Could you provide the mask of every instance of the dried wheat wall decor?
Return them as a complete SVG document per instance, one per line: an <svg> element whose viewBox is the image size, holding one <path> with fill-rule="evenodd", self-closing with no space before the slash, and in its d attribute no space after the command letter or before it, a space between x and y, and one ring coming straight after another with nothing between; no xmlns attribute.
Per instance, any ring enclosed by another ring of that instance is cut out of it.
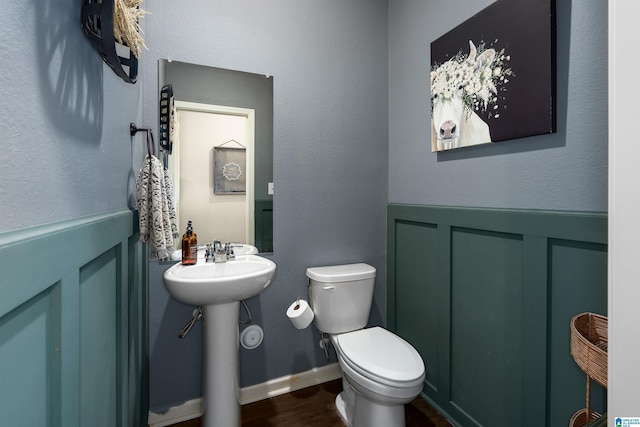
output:
<svg viewBox="0 0 640 427"><path fill-rule="evenodd" d="M129 47L135 56L139 58L141 47L146 48L143 37L140 34L139 18L149 13L139 7L143 0L115 0L114 5L114 36L116 41Z"/></svg>

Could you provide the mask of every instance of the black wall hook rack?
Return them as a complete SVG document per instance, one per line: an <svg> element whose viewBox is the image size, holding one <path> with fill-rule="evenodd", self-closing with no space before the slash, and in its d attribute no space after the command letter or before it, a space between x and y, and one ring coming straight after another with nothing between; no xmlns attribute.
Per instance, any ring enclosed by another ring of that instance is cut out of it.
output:
<svg viewBox="0 0 640 427"><path fill-rule="evenodd" d="M171 123L173 116L173 90L171 84L167 84L162 89L160 93L160 104L159 127L159 143L160 147L170 154L172 153L172 145L173 137L171 134Z"/></svg>

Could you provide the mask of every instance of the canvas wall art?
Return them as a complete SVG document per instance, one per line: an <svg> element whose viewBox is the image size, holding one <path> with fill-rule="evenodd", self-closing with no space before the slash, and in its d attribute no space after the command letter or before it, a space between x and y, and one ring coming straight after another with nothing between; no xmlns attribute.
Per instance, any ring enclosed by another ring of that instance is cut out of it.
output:
<svg viewBox="0 0 640 427"><path fill-rule="evenodd" d="M435 152L556 132L556 118L555 2L548 0L498 0L479 13L431 43L431 69L430 78L431 100L431 149Z"/></svg>

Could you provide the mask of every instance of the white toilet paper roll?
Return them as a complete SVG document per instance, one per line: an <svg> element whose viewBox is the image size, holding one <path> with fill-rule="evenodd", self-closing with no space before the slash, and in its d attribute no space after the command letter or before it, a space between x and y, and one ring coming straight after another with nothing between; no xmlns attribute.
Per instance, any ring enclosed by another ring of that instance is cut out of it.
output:
<svg viewBox="0 0 640 427"><path fill-rule="evenodd" d="M302 299L298 299L291 304L288 309L286 313L294 327L298 329L303 329L309 326L314 318L314 313L306 301Z"/></svg>

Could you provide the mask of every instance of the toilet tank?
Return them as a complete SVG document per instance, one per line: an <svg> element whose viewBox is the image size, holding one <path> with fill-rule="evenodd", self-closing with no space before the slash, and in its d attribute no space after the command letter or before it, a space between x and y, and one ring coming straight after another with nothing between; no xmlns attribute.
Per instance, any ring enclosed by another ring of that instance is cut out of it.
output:
<svg viewBox="0 0 640 427"><path fill-rule="evenodd" d="M306 274L309 279L309 297L311 307L315 315L314 322L319 330L326 333L341 333L364 328L368 321L372 303L376 269L368 264L360 263L354 264L308 268Z"/></svg>

